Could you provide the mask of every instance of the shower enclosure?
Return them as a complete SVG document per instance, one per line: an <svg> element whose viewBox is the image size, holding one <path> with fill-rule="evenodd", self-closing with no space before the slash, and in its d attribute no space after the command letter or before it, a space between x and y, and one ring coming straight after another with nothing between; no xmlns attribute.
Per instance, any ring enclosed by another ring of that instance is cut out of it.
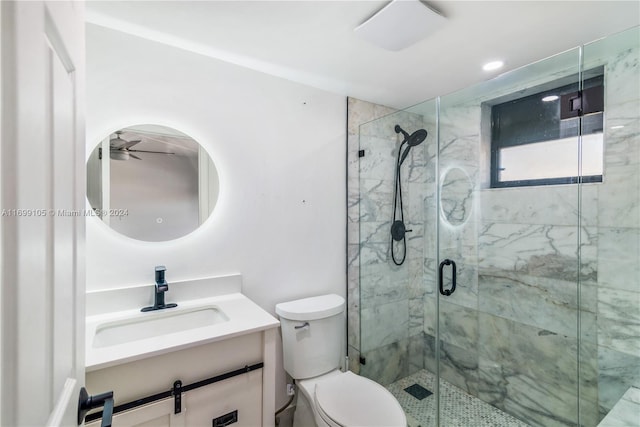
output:
<svg viewBox="0 0 640 427"><path fill-rule="evenodd" d="M527 66L482 83L373 120L357 127L357 177L350 178L350 223L349 356L352 369L387 386L399 399L411 425L432 426L493 425L596 426L607 416L616 416L640 385L640 31L636 27ZM391 256L396 171L402 184L406 246L405 262L397 266ZM421 144L414 146L401 167L397 167L399 146L407 135L395 132L398 125L409 134L424 128L429 134Z"/></svg>

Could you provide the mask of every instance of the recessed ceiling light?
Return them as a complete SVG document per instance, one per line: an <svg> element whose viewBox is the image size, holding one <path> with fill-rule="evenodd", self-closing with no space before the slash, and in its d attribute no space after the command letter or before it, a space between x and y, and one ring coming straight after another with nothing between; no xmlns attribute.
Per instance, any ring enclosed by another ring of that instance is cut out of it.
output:
<svg viewBox="0 0 640 427"><path fill-rule="evenodd" d="M488 63L487 63L483 66L483 70L487 71L491 71L496 70L500 68L504 65L504 62L502 61L493 61Z"/></svg>
<svg viewBox="0 0 640 427"><path fill-rule="evenodd" d="M544 102L549 102L554 101L559 99L559 96L555 95L551 95L549 96L543 97L542 100Z"/></svg>
<svg viewBox="0 0 640 427"><path fill-rule="evenodd" d="M615 125L617 126L612 126L611 129L620 129L626 127L623 125Z"/></svg>

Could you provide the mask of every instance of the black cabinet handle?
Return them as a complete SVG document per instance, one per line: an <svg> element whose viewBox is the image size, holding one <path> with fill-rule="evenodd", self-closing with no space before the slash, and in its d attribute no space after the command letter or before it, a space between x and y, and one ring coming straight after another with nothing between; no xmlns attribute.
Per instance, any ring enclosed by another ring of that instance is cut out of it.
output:
<svg viewBox="0 0 640 427"><path fill-rule="evenodd" d="M79 394L78 413L78 425L82 424L88 411L96 408L103 407L102 416L101 427L111 427L112 423L113 409L114 406L113 391L103 393L91 396L88 393L85 387L82 387Z"/></svg>
<svg viewBox="0 0 640 427"><path fill-rule="evenodd" d="M453 260L445 259L440 263L439 268L439 290L442 295L449 296L455 291L456 287L456 279L457 275L456 268L456 264ZM452 267L452 284L451 289L444 289L443 279L444 273L443 271L445 266L449 265L453 266Z"/></svg>

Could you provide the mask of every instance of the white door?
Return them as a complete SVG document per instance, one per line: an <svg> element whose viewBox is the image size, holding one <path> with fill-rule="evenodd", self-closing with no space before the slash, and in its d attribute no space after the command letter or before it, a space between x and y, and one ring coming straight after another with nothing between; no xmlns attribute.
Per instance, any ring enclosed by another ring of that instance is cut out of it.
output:
<svg viewBox="0 0 640 427"><path fill-rule="evenodd" d="M1 347L0 360L0 425L13 426L76 425L79 388L84 384L84 248L85 230L83 213L85 180L84 161L84 3L68 1L4 1L0 2L2 109L0 155L0 183L1 227L0 270L2 285L0 296Z"/></svg>

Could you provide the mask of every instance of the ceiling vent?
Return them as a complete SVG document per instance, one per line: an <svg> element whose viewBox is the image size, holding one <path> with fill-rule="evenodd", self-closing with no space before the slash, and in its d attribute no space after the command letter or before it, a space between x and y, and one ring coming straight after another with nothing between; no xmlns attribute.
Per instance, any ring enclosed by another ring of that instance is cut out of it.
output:
<svg viewBox="0 0 640 427"><path fill-rule="evenodd" d="M441 15L419 0L393 0L387 5L354 30L356 34L371 43L386 50L398 51L410 46L436 31L444 25L446 18Z"/></svg>

